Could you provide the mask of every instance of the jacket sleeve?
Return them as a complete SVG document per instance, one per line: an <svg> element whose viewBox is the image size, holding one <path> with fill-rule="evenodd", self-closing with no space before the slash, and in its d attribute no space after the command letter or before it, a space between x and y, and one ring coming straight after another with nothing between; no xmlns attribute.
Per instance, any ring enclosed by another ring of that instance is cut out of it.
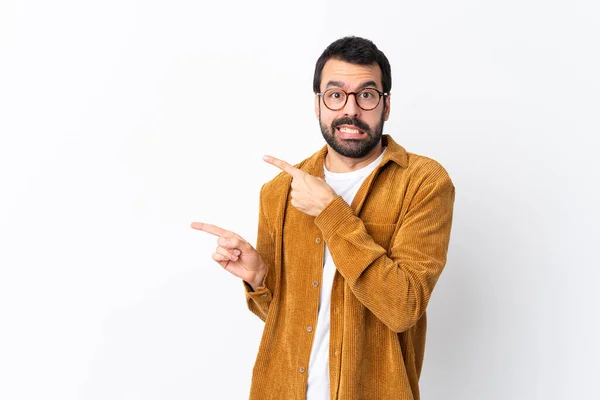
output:
<svg viewBox="0 0 600 400"><path fill-rule="evenodd" d="M266 214L263 195L264 184L260 194L258 229L256 249L267 266L267 271L262 283L254 292L252 288L247 282L243 281L247 305L250 311L257 315L261 320L266 321L269 308L273 295L276 281L274 268L275 264L275 245L274 230L270 228Z"/></svg>
<svg viewBox="0 0 600 400"><path fill-rule="evenodd" d="M354 214L350 206L339 196L330 203L315 219L315 224L321 229L337 269L358 300L389 328L396 332L402 332L413 326L424 313L434 287L445 265L451 230L455 189L448 175L444 173L424 182L416 192L403 218L399 221L394 234L387 249L377 244L369 234L362 220Z"/></svg>

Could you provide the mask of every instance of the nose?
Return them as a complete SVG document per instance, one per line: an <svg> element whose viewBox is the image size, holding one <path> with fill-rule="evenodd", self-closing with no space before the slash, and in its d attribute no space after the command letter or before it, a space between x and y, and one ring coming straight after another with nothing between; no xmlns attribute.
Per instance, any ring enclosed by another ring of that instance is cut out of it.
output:
<svg viewBox="0 0 600 400"><path fill-rule="evenodd" d="M348 93L348 98L344 107L344 112L346 115L357 116L360 114L360 108L357 103L356 94L354 93ZM352 96L352 98L349 97Z"/></svg>

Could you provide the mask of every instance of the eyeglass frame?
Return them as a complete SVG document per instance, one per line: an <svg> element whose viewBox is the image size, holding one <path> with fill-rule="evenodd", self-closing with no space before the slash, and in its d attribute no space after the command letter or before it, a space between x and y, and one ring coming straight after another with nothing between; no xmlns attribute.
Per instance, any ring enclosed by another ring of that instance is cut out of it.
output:
<svg viewBox="0 0 600 400"><path fill-rule="evenodd" d="M348 101L350 95L354 95L355 101L357 106L364 111L371 111L377 108L381 101L381 98L389 95L389 93L379 91L378 89L371 87L366 87L354 92L347 92L340 88L332 88L328 89L323 92L316 93L316 95L323 99L323 103L325 107L332 111L338 111L344 108ZM374 90L379 94L378 102L374 108L366 109L359 105L357 98L357 94L367 89ZM336 89L342 91L346 96L345 102L340 108L334 109L330 108L326 103L323 97L325 93L331 90L335 90Z"/></svg>

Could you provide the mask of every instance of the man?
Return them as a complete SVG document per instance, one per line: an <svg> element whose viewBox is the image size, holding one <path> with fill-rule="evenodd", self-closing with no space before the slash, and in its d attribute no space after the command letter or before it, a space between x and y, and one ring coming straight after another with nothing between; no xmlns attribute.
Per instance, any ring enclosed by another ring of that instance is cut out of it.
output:
<svg viewBox="0 0 600 400"><path fill-rule="evenodd" d="M387 58L371 41L356 37L346 37L332 43L317 60L314 78L315 110L327 146L295 166L266 155L265 160L284 171L261 188L257 243L256 249L237 234L209 224L193 223L192 227L218 236L214 260L231 273L243 279L248 308L266 323L253 373L250 399L420 399L418 383L424 356L427 304L445 263L449 243L455 192L452 182L444 168L434 160L408 152L382 131L390 112L391 71Z"/></svg>

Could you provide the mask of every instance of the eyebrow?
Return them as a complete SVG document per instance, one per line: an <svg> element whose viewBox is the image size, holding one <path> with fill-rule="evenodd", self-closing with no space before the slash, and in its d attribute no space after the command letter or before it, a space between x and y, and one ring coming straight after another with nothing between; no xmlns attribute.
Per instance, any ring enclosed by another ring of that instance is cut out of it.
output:
<svg viewBox="0 0 600 400"><path fill-rule="evenodd" d="M376 82L372 80L364 82L358 87L358 90L368 87L372 87L377 88L377 82ZM325 89L332 87L338 87L343 88L344 84L343 82L339 81L328 81L328 82Z"/></svg>

